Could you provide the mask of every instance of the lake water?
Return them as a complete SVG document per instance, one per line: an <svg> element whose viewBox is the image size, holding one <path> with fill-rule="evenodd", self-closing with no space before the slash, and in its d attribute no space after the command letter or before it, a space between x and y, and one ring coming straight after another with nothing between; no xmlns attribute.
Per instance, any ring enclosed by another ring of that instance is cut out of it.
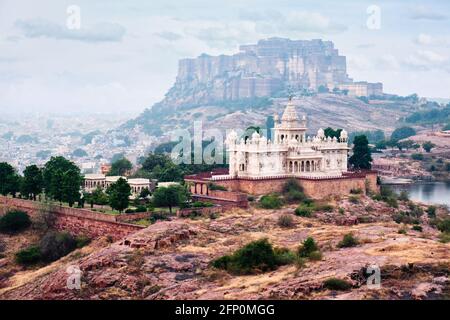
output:
<svg viewBox="0 0 450 320"><path fill-rule="evenodd" d="M406 190L409 194L409 198L412 200L419 201L428 204L442 204L450 206L450 182L434 182L432 183L415 183L407 185L393 185L389 186L396 192L399 193L403 190Z"/></svg>

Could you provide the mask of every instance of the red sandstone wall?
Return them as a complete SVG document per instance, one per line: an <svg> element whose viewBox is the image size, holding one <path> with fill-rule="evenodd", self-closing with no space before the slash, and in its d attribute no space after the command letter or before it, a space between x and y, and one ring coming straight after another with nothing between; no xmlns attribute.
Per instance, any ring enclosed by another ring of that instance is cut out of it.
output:
<svg viewBox="0 0 450 320"><path fill-rule="evenodd" d="M373 191L379 191L376 181L377 181L377 172L369 172L364 176L352 177L348 176L343 178L315 180L297 178L298 182L303 186L305 194L311 198L318 199L334 195L345 195L349 194L351 189L360 189L365 191L366 187L366 181L367 179L369 189ZM276 192L281 192L284 185L287 182L288 178L275 178L273 179L249 180L240 179L217 181L215 181L216 184L221 185L227 188L231 191L240 192L256 195L261 195Z"/></svg>
<svg viewBox="0 0 450 320"><path fill-rule="evenodd" d="M121 239L125 236L142 229L142 226L116 222L116 216L99 213L84 209L72 208L53 206L44 207L40 203L21 199L16 199L0 196L0 213L4 213L11 208L15 208L26 211L32 218L37 216L38 212L43 208L51 213L56 217L54 226L56 230L69 232L75 235L85 235L94 238L101 236L111 236L114 241Z"/></svg>

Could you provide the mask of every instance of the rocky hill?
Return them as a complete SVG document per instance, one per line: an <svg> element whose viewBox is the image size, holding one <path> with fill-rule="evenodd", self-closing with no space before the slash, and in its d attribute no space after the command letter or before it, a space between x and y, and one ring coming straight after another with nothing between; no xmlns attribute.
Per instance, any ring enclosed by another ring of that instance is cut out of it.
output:
<svg viewBox="0 0 450 320"><path fill-rule="evenodd" d="M251 99L243 99L232 102L230 101L195 105L169 104L165 101L154 105L151 109L146 110L137 118L129 121L120 127L120 130L127 130L136 129L152 136L168 136L171 130L180 128L185 129L192 129L194 120L203 120L203 128L218 128L222 130L233 129L244 129L252 125L264 126L267 118L275 113L281 113L288 100L287 98L255 98ZM389 133L398 125L398 120L408 115L418 108L418 104L411 101L383 100L372 100L368 103L354 97L332 94L317 94L319 95L295 97L293 101L299 114L307 116L310 133L316 132L320 127L324 128L328 127L343 128L350 132L356 131L380 129Z"/></svg>
<svg viewBox="0 0 450 320"><path fill-rule="evenodd" d="M17 240L14 236L5 238L7 250L4 263L13 265L0 284L0 299L251 299L448 299L450 292L450 267L449 244L439 242L439 232L433 228L427 215L421 215L420 220L423 231L418 231L409 225L402 225L391 220L409 208L407 203L401 203L398 209L388 207L385 203L362 196L357 204L350 198L337 199L333 204L336 209L332 212L318 212L311 218L294 216L294 205L277 210L263 210L253 206L247 210L232 209L215 218L198 217L194 219L184 218L174 218L170 221L160 221L113 244L100 239L43 268L20 269L9 257L9 248L16 246ZM250 275L235 275L211 267L212 260L235 251L250 241L266 237L277 248L287 248L295 252L300 244L310 235L316 240L322 253L321 260L308 261L305 265L288 264L272 271ZM381 288L376 290L365 285L367 276L364 272L367 265L377 265L381 270ZM80 290L67 289L68 266L78 266L82 273ZM353 286L343 291L330 290L324 287L324 281L330 278L346 279ZM338 246L344 235L351 232L359 241L358 246L343 248ZM293 220L292 226L282 227L277 222L282 215L290 215ZM439 215L448 216L448 212L438 212ZM343 214L336 213L338 207Z"/></svg>
<svg viewBox="0 0 450 320"><path fill-rule="evenodd" d="M313 40L309 41L273 38L266 40L261 40L257 44L241 46L239 52L233 55L210 56L203 54L197 58L180 60L176 81L163 100L145 111L137 118L129 121L119 128L123 131L135 129L153 136L167 136L172 129L181 128L193 128L193 120L203 120L203 126L224 129L243 129L251 125L263 126L268 116L281 111L291 93L296 94L295 103L300 114L305 114L309 119L309 127L314 131L321 127L339 127L351 131L382 129L388 132L394 128L398 119L408 115L417 109L417 100L381 94L381 89L375 92L367 89L371 84L364 82L355 83L347 74L346 57L339 54L332 41ZM379 100L356 97L365 91L367 96L377 96ZM347 89L353 85L366 87L366 91L354 87L350 93ZM372 84L380 88L382 84Z"/></svg>

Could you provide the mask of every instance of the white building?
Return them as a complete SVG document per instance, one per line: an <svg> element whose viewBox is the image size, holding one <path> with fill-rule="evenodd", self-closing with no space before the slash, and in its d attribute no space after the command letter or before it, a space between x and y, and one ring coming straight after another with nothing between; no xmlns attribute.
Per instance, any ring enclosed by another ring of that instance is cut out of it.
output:
<svg viewBox="0 0 450 320"><path fill-rule="evenodd" d="M126 177L116 176L106 176L102 174L84 174L84 190L88 192L92 192L99 187L103 189L107 188L121 178L123 178L127 181L131 188L132 195L135 196L139 195L141 191L146 188L150 191L153 191L155 187L155 182L149 179L138 178L134 178L128 179Z"/></svg>
<svg viewBox="0 0 450 320"><path fill-rule="evenodd" d="M323 129L319 129L316 136L306 136L306 116L299 120L294 106L290 100L286 107L280 121L275 114L275 127L273 131L273 142L255 132L248 140L238 139L236 132L232 131L227 137L227 148L229 155L229 176L234 178L247 177L266 178L283 176L304 177L336 177L347 171L348 137L346 130L342 131L339 139L325 136Z"/></svg>

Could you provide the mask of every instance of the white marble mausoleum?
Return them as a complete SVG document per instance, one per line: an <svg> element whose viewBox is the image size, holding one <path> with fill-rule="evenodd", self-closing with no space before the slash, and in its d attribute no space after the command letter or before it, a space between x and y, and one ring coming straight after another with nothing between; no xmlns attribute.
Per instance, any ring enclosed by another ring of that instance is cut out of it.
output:
<svg viewBox="0 0 450 320"><path fill-rule="evenodd" d="M349 150L348 143L348 133L343 129L339 138L326 137L323 129L319 129L315 136L307 136L306 115L299 119L293 103L289 101L280 119L275 115L275 125L272 133L273 141L255 132L247 139L239 139L235 131L230 132L226 140L229 157L229 177L236 177L267 178L277 176L308 177L326 178L331 177L338 177L347 171L347 159Z"/></svg>

